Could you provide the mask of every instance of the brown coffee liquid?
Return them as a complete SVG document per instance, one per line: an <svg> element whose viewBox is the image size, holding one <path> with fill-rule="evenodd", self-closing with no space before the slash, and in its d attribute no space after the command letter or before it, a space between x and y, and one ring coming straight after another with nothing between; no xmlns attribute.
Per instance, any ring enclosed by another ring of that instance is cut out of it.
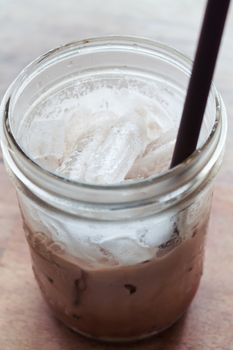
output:
<svg viewBox="0 0 233 350"><path fill-rule="evenodd" d="M101 339L117 341L138 339L159 332L174 323L186 310L193 298L197 290L202 272L204 244L204 239L207 225L206 223L193 232L192 237L181 242L173 249L169 249L169 245L162 250L160 256L154 258L153 260L131 266L96 269L86 266L82 261L69 255L55 243L42 233L34 233L25 225L27 238L30 248L35 276L44 297L58 319L74 330L89 336Z"/></svg>

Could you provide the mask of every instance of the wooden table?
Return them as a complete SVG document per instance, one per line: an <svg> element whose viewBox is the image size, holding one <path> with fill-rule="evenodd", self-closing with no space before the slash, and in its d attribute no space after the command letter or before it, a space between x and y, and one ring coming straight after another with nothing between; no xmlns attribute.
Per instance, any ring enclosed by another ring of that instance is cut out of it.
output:
<svg viewBox="0 0 233 350"><path fill-rule="evenodd" d="M145 0L141 1L137 0L69 0L65 1L45 0L36 0L6 1L0 0L0 21L1 25L0 38L0 96L22 67L35 57L49 49L66 42L86 37L109 34L126 34L146 36L172 45L192 56L205 2L200 0ZM216 83L225 100L229 116L229 135L223 169L217 179L207 246L205 271L199 291L185 318L172 328L159 336L137 344L120 346L121 349L170 350L233 350L233 181L233 168L232 164L233 156L233 124L232 119L233 97L233 71L232 67L233 57L233 15L231 11L216 74ZM32 275L28 250L23 235L14 191L3 168L2 159L0 165L0 346L0 350L29 350L118 349L118 346L100 344L85 339L73 333L54 320L43 302Z"/></svg>

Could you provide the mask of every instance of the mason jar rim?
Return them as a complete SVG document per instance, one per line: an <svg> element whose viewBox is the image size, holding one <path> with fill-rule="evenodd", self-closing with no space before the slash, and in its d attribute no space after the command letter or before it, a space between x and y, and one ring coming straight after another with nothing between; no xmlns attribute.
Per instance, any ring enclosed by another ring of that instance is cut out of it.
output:
<svg viewBox="0 0 233 350"><path fill-rule="evenodd" d="M40 69L72 53L77 55L86 50L100 50L108 47L112 49L127 48L151 54L155 54L156 50L161 50L166 57L180 64L188 64L189 68L189 73L192 62L189 58L175 49L162 43L143 38L124 36L107 36L103 37L92 38L70 43L51 50L36 59L25 68L21 72L8 89L2 101L2 124L1 141L4 155L12 166L21 167L20 171L24 178L28 178L34 182L40 187L57 195L83 201L89 201L88 198L94 195L93 202L101 203L114 202L125 202L139 200L143 200L156 196L169 195L172 191L176 196L178 188L186 188L188 181L190 186L195 176L199 176L201 171L209 165L210 168L210 158L212 158L212 165L216 162L223 147L226 134L226 119L222 118L221 110L224 108L221 98L213 84L210 91L214 98L216 115L214 125L208 137L202 147L198 149L182 163L173 168L145 179L141 179L133 182L108 185L100 185L85 183L67 179L42 168L31 159L21 148L18 144L14 136L10 127L9 118L11 111L11 105L17 90L27 76L36 73ZM103 193L106 197L103 199L99 198L98 193ZM19 158L18 163L14 156L15 152ZM11 152L7 152L10 147Z"/></svg>

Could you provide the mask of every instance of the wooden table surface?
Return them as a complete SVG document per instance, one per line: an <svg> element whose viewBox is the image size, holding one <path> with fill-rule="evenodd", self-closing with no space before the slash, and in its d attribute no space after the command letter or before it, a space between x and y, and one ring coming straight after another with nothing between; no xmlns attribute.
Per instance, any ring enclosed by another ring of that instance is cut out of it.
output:
<svg viewBox="0 0 233 350"><path fill-rule="evenodd" d="M53 319L42 300L32 274L28 250L23 235L14 191L3 168L2 159L0 159L0 328L0 350L69 350L108 349L183 350L233 350L233 175L233 123L232 119L233 101L233 14L231 10L216 73L215 82L222 94L227 107L229 118L229 131L224 164L221 172L217 178L207 245L205 271L199 291L186 316L172 328L159 336L137 344L117 346L100 344L83 338L70 331ZM199 27L205 3L201 0L67 0L60 1L50 0L0 0L0 97L13 78L29 61L51 48L70 41L93 36L111 34L127 34L144 36L170 44L189 55L193 55Z"/></svg>

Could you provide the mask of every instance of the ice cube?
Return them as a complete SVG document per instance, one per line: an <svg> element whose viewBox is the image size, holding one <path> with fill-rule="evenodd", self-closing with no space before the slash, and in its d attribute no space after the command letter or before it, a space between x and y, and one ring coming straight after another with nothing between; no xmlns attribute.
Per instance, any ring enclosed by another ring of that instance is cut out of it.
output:
<svg viewBox="0 0 233 350"><path fill-rule="evenodd" d="M149 152L144 156L137 159L128 173L126 177L126 179L138 178L146 178L159 173L168 169L174 147L174 141L172 141L155 149Z"/></svg>
<svg viewBox="0 0 233 350"><path fill-rule="evenodd" d="M50 156L52 156L58 159L62 158L64 152L65 144L64 123L62 119L50 119L46 120L33 120L28 131L27 136L27 141L26 150L29 155L34 158L40 158Z"/></svg>
<svg viewBox="0 0 233 350"><path fill-rule="evenodd" d="M104 140L105 135L102 131L102 134L98 134L93 137L91 137L81 140L77 147L65 161L56 170L57 173L76 181L85 181L85 176L86 170L88 165L95 153L98 147Z"/></svg>
<svg viewBox="0 0 233 350"><path fill-rule="evenodd" d="M139 119L130 120L129 118L125 117L121 122L113 126L109 131L106 137L96 150L96 153L92 155L85 174L85 179L87 182L104 183L110 184L120 182L124 179L126 175L138 156L144 153L146 142L146 132L144 123L141 123Z"/></svg>
<svg viewBox="0 0 233 350"><path fill-rule="evenodd" d="M140 242L141 245L147 246L153 248L157 248L162 244L168 241L172 235L174 230L174 219L170 214L167 218L167 216L159 220L158 219L153 217L149 219L147 218L144 223L141 220L140 227L138 228L135 223L135 229L136 235L135 239Z"/></svg>
<svg viewBox="0 0 233 350"><path fill-rule="evenodd" d="M137 241L131 238L127 237L117 237L109 239L105 239L100 242L100 247L108 254L113 257L115 262L120 265L131 265L139 263L144 261L149 260L154 257L156 253L156 249L146 246L142 245Z"/></svg>
<svg viewBox="0 0 233 350"><path fill-rule="evenodd" d="M154 137L153 141L148 144L143 155L144 156L152 152L156 151L156 149L158 149L162 146L164 146L170 144L171 142L175 142L175 140L176 134L174 129L170 129L167 131L159 134L157 138Z"/></svg>
<svg viewBox="0 0 233 350"><path fill-rule="evenodd" d="M34 161L43 168L47 170L52 171L56 170L59 166L60 165L60 161L57 157L48 155L49 156L39 157L35 157Z"/></svg>
<svg viewBox="0 0 233 350"><path fill-rule="evenodd" d="M77 142L78 144L75 150L65 162L57 169L57 173L61 173L66 176L74 180L96 183L110 184L122 181L132 166L136 158L144 152L146 145L146 133L145 124L137 115L128 117L127 115L123 117L116 123L106 125L106 123L102 121L105 120L104 115L101 115L102 124L102 128L95 128L95 132L93 136L85 139L85 144Z"/></svg>
<svg viewBox="0 0 233 350"><path fill-rule="evenodd" d="M88 108L83 108L71 114L66 118L65 122L66 124L65 129L66 139L65 137L66 149L66 155L68 155L73 151L75 151L75 149L82 139L89 137L106 128L106 126L110 127L117 121L118 117L113 113L109 111L105 111L93 113L92 114Z"/></svg>
<svg viewBox="0 0 233 350"><path fill-rule="evenodd" d="M148 105L147 116L147 120L153 123L159 127L160 133L162 133L166 132L174 126L173 123L173 122L166 110L161 108L163 107L158 105L154 103L149 103Z"/></svg>

